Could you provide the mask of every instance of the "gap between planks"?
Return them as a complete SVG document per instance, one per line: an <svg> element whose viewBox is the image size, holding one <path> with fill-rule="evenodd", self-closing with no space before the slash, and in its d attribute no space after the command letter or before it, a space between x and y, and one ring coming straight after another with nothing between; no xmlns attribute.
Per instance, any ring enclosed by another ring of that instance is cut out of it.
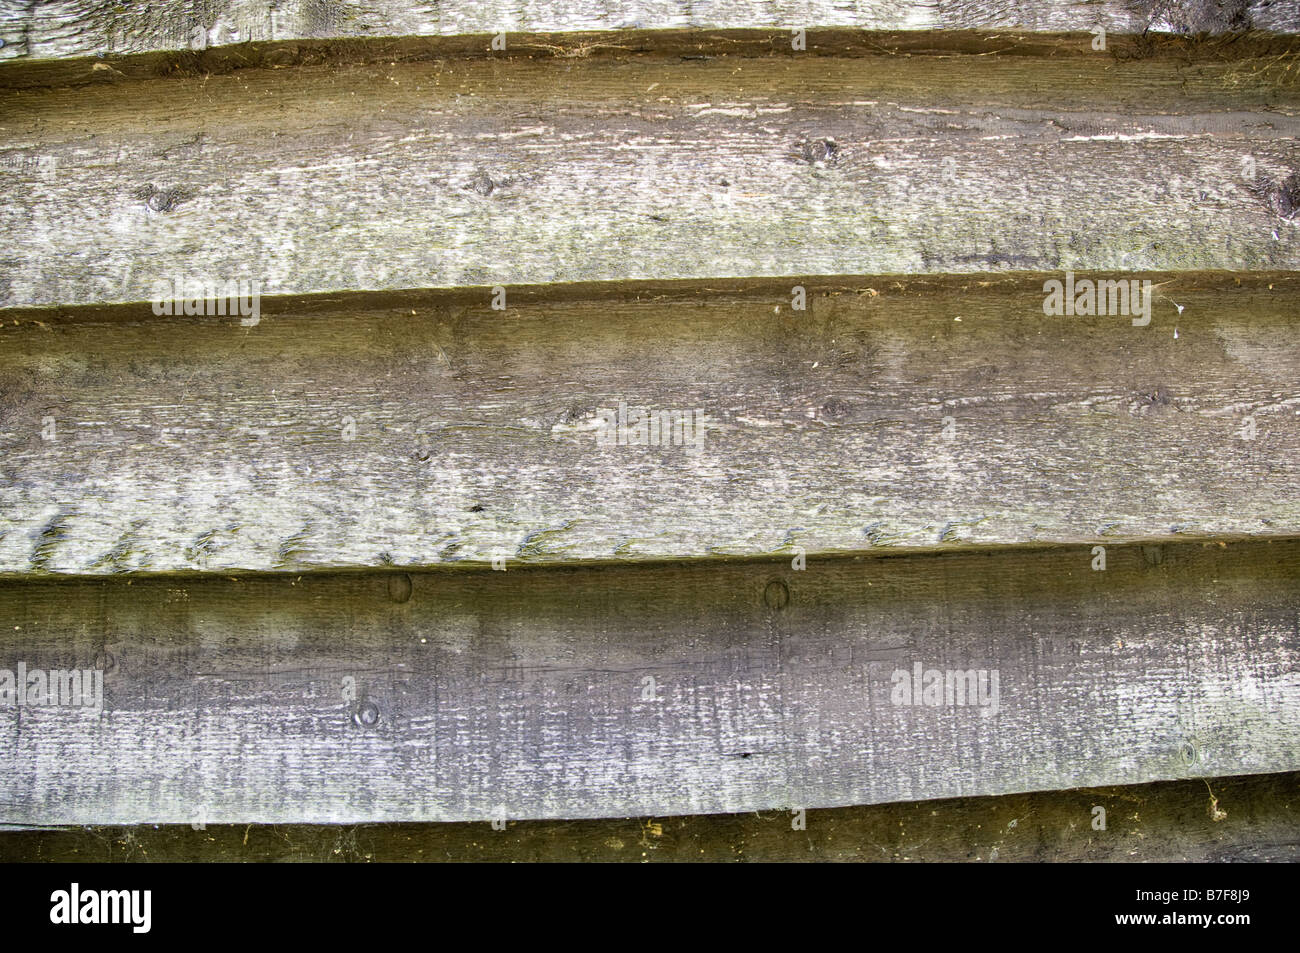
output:
<svg viewBox="0 0 1300 953"><path fill-rule="evenodd" d="M174 49L146 51L128 48L109 51L79 51L71 56L37 57L21 55L21 45L0 46L0 89L112 86L127 80L194 78L245 70L356 66L486 58L503 64L522 59L576 60L637 57L673 60L823 57L1104 57L1118 64L1161 59L1186 65L1237 61L1271 67L1286 75L1295 69L1297 27L1284 31L1237 33L1224 36L1110 32L1104 49L1097 49L1098 34L1082 30L1067 32L960 30L894 32L881 30L809 28L795 50L791 33L757 29L542 32L508 32L505 49L493 49L497 35L395 36L336 39L303 38L255 41L193 49L183 44Z"/></svg>
<svg viewBox="0 0 1300 953"><path fill-rule="evenodd" d="M412 861L777 862L853 861L928 862L1279 862L1300 860L1300 845L1295 836L1300 817L1300 774L1274 774L1120 787L795 812L775 811L733 815L608 819L593 821L507 821L499 830L482 823L357 825L152 825L0 831L0 860L15 862L101 861L112 862L408 862Z"/></svg>

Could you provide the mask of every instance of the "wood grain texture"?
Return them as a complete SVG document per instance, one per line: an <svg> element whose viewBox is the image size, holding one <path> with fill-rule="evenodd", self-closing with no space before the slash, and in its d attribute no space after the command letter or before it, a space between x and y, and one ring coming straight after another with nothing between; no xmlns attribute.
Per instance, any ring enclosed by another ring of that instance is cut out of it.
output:
<svg viewBox="0 0 1300 953"><path fill-rule="evenodd" d="M1128 317L1045 317L1041 279L808 284L809 310L792 311L788 285L771 284L744 291L654 285L577 291L567 300L550 287L519 294L504 312L489 308L490 291L268 303L259 326L244 328L233 317L155 317L147 305L64 315L14 313L0 332L0 569L8 574L255 570L290 572L313 568L551 563L951 547L1045 541L1089 543L1300 532L1300 398L1294 388L1300 341L1294 313L1296 277L1156 276L1151 325L1135 328ZM600 446L600 413L629 407L702 416L699 445Z"/></svg>
<svg viewBox="0 0 1300 953"><path fill-rule="evenodd" d="M557 821L509 821L501 831L482 823L348 825L207 825L200 831L187 825L69 828L0 833L0 860L9 862L134 863L212 862L328 863L443 862L1127 862L1295 862L1300 860L1300 774L1276 774L1156 784L806 811L804 830L793 829L794 816L782 811L730 815ZM1092 829L1095 807L1106 810L1106 830Z"/></svg>
<svg viewBox="0 0 1300 953"><path fill-rule="evenodd" d="M827 807L1300 769L1300 620L1295 607L1300 541L1112 547L1106 571L1091 571L1088 548L1070 548L812 562L800 573L782 563L394 575L384 574L8 583L0 587L5 668L104 667L104 708L32 707L0 708L0 754L14 769L0 777L0 823L20 825L167 823L325 823L611 817ZM996 705L898 706L892 672L923 668L977 670L1000 676Z"/></svg>
<svg viewBox="0 0 1300 953"><path fill-rule="evenodd" d="M956 69L946 58L877 56L838 59L629 57L570 61L449 61L273 70L0 94L0 153L9 199L0 209L0 307L147 301L159 277L258 278L265 295L644 279L1077 270L1299 269L1300 90L1283 67L1233 62L1187 66L1168 59L1122 63L1102 54L1066 61L973 56Z"/></svg>
<svg viewBox="0 0 1300 953"><path fill-rule="evenodd" d="M704 4L675 0L653 0L613 6L581 1L527 5L498 1L433 4L399 0L188 0L184 2L123 4L101 0L3 0L0 4L0 58L55 58L227 46L260 41L388 36L438 36L511 32L547 33L683 29L776 29L841 27L878 31L915 30L998 30L1020 32L1085 33L1099 26L1113 33L1138 34L1152 31L1182 34L1263 31L1285 33L1300 32L1300 13L1294 4L1272 0L974 0L804 0L776 3L766 0L725 0Z"/></svg>

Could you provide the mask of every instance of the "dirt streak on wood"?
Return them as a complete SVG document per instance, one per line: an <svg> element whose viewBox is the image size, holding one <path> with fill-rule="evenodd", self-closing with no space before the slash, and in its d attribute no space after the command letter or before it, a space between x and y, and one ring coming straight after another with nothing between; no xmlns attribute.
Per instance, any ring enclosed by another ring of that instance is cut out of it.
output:
<svg viewBox="0 0 1300 953"><path fill-rule="evenodd" d="M529 60L592 60L655 56L680 62L746 58L786 61L819 58L889 57L895 60L916 57L951 59L1027 57L1104 60L1120 67L1136 61L1159 61L1188 68L1235 61L1243 76L1269 75L1276 81L1294 86L1300 70L1295 37L1288 33L1210 34L1107 34L1104 50L1096 47L1100 37L1091 33L988 32L983 30L890 32L832 28L806 31L802 49L792 49L789 33L758 30L682 30L552 33L511 33L506 50L492 49L493 37L485 35L409 36L345 39L262 41L195 49L56 58L4 57L0 47L0 89L115 86L127 80L200 78L246 70L287 70L293 67L395 66L400 63L485 59L500 65Z"/></svg>
<svg viewBox="0 0 1300 953"><path fill-rule="evenodd" d="M527 293L503 312L490 309L491 292L382 296L267 305L257 327L240 327L238 317L154 317L148 305L40 317L25 311L0 330L0 572L11 574L210 570L296 571L313 568L546 563L953 547L1046 541L1086 543L1300 533L1300 396L1294 388L1300 341L1294 318L1296 277L1154 276L1151 324L1135 328L1130 317L1047 317L1041 279L807 281L808 310L793 311L789 286L770 282L743 293L683 288ZM601 411L615 413L627 409L691 415L695 444L671 433L656 446L600 446Z"/></svg>
<svg viewBox="0 0 1300 953"><path fill-rule="evenodd" d="M928 274L1050 270L1299 270L1300 85L1264 65L1234 62L1188 66L1166 59L1118 64L1106 55L1065 60L971 56L960 69L935 58L705 59L625 56L599 60L435 62L244 71L228 75L1 94L0 161L10 197L0 210L0 307L148 301L162 277L258 278L266 295L623 280L855 274Z"/></svg>
<svg viewBox="0 0 1300 953"><path fill-rule="evenodd" d="M1293 35L1273 33L1206 35L1144 33L1137 35L1107 34L1105 49L1096 49L1097 35L965 30L956 31L894 32L830 29L807 31L804 49L793 50L789 33L758 30L681 30L555 33L511 33L506 50L493 50L491 37L484 35L378 37L369 39L260 41L195 50L147 52L63 58L4 57L0 47L0 89L115 86L126 80L203 78L244 70L286 70L292 67L341 67L488 58L499 65L528 60L624 59L645 55L688 61L747 58L775 60L869 57L995 58L1020 57L1103 59L1117 66L1155 60L1187 68L1234 61L1242 77L1265 75L1293 87L1300 77L1300 58Z"/></svg>
<svg viewBox="0 0 1300 953"><path fill-rule="evenodd" d="M66 706L0 708L0 757L15 767L0 778L0 823L19 825L170 823L327 823L612 817L812 808L1300 770L1300 621L1295 606L1300 540L1112 547L1103 572L1085 547L810 562L803 572L770 562L584 570L190 578L10 583L0 586L4 667L48 670L100 666L104 672L103 711ZM915 668L985 674L978 695L916 706L898 693Z"/></svg>

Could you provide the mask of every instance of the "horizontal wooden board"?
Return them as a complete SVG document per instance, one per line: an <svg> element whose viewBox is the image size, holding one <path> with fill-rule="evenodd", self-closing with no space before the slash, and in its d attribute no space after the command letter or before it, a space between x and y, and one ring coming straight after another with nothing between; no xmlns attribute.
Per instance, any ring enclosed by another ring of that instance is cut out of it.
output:
<svg viewBox="0 0 1300 953"><path fill-rule="evenodd" d="M118 4L94 0L0 1L0 58L53 58L208 48L278 40L479 34L688 29L778 29L840 27L877 31L966 30L1085 33L1099 27L1114 33L1140 34L1151 31L1185 34L1260 31L1300 33L1300 14L1294 4L1269 0L1234 0L1226 3L1201 0L1031 0L799 0L776 3L765 0L726 0L704 4L667 0L612 5L581 1L524 5L496 0L432 4L407 0L206 0L202 3Z"/></svg>
<svg viewBox="0 0 1300 953"><path fill-rule="evenodd" d="M129 863L220 862L634 862L1241 862L1300 862L1300 774L1278 774L1095 789L806 811L803 817L780 811L728 815L559 821L508 821L501 831L482 823L352 825L186 825L66 828L0 834L0 860L15 862Z"/></svg>
<svg viewBox="0 0 1300 953"><path fill-rule="evenodd" d="M807 282L808 310L793 311L789 285L665 286L522 291L493 311L490 291L268 303L258 325L243 328L238 317L155 317L148 305L66 314L24 313L0 328L0 571L9 574L209 570L295 571L312 568L548 563L945 547L1047 541L1089 543L1300 532L1300 398L1295 389L1300 333L1295 321L1296 277L1154 276L1150 325L1135 328L1132 317L1046 317L1042 279ZM656 445L601 445L602 410L617 414L621 402L633 412L688 415L696 430L666 432Z"/></svg>
<svg viewBox="0 0 1300 953"><path fill-rule="evenodd" d="M1049 270L1299 269L1300 89L1286 60L1189 64L1173 59L969 57L957 68L945 57L674 57L625 55L598 59L427 62L240 71L232 74L0 93L0 158L9 198L0 209L0 308L147 301L157 280L185 274L213 280L258 279L266 295L624 280L856 274L930 274Z"/></svg>
<svg viewBox="0 0 1300 953"><path fill-rule="evenodd" d="M318 823L612 817L828 807L1300 769L1300 641L1295 596L1300 575L1300 541L1111 547L1104 572L1083 547L811 562L800 572L783 562L572 570L26 582L0 585L4 668L102 670L102 707L0 706L0 757L13 768L0 776L0 823L19 825L163 823ZM900 704L899 687L915 669L985 673L979 703Z"/></svg>

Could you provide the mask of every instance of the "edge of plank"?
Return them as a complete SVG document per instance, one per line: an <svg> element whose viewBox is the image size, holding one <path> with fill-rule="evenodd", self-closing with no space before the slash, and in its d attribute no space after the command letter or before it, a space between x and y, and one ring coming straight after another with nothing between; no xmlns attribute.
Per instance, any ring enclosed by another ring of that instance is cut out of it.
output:
<svg viewBox="0 0 1300 953"><path fill-rule="evenodd" d="M434 61L448 59L575 59L640 56L687 59L785 57L932 56L1108 57L1118 62L1164 58L1193 64L1265 57L1300 57L1295 34L1262 32L1194 35L1152 32L1107 35L1105 51L1094 50L1092 33L1038 33L1023 30L885 31L833 28L808 30L805 50L791 50L790 34L769 29L685 29L560 32L525 32L510 34L505 50L492 49L493 34L314 38L252 41L200 50L169 49L50 58L18 56L0 60L0 89L108 85L130 80L199 77L248 69L278 69Z"/></svg>

